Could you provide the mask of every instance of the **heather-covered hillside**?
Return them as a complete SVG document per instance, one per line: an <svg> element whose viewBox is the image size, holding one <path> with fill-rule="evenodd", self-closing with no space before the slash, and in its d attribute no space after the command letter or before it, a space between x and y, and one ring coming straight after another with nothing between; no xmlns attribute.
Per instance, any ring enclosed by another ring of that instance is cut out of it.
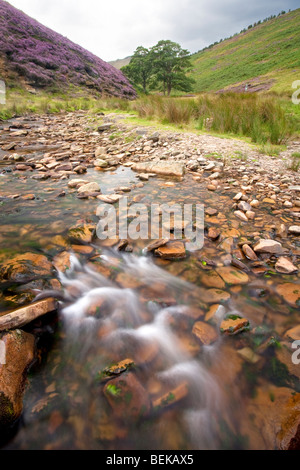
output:
<svg viewBox="0 0 300 470"><path fill-rule="evenodd" d="M43 88L62 89L66 88L71 84L75 86L97 91L101 93L126 98L135 98L135 91L121 72L63 36L42 25L5 1L0 0L0 77L9 83L27 84L37 88Z"/></svg>

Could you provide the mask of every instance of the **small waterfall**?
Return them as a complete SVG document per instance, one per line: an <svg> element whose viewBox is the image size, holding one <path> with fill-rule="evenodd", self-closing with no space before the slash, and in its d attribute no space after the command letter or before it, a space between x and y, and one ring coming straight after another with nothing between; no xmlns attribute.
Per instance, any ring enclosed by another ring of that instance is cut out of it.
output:
<svg viewBox="0 0 300 470"><path fill-rule="evenodd" d="M169 293L195 293L195 286L170 274L154 264L152 260L144 256L124 255L108 252L99 257L104 266L117 268L117 272L133 277L138 280L138 288L120 287L117 281L110 280L89 267L81 264L73 254L71 261L71 268L65 273L60 273L60 280L66 292L66 302L62 306L62 313L65 329L65 343L64 354L76 364L77 378L72 375L72 380L82 381L80 368L85 368L86 380L80 384L81 393L89 403L95 374L110 363L116 363L130 357L141 371L142 385L146 390L153 381L164 390L180 390L186 385L188 391L174 408L181 416L183 432L189 441L188 445L194 448L213 448L216 439L215 418L221 407L221 395L217 381L209 372L205 364L205 358L212 357L219 343L202 348L203 362L199 356L195 359L191 354L178 340L175 324L185 318L188 311L194 305L160 305L155 298L149 300L141 299L140 288L150 288L155 284L163 284ZM87 404L81 408L84 413L88 413ZM103 406L98 398L98 406Z"/></svg>

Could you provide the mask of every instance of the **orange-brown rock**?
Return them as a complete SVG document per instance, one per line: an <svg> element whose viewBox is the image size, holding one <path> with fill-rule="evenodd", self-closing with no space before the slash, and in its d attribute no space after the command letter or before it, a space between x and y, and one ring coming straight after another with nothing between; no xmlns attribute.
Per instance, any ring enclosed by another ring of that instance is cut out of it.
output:
<svg viewBox="0 0 300 470"><path fill-rule="evenodd" d="M218 268L217 267L216 271L227 284L235 285L248 283L249 279L248 275L244 272L239 270L234 267L230 266L226 266Z"/></svg>
<svg viewBox="0 0 300 470"><path fill-rule="evenodd" d="M193 326L192 332L200 341L203 345L208 345L214 342L218 339L218 335L217 332L214 327L213 327L207 323L201 321L197 321Z"/></svg>
<svg viewBox="0 0 300 470"><path fill-rule="evenodd" d="M179 241L171 241L155 250L155 253L163 259L171 259L169 260L177 259L181 259L186 257L186 252L185 248L184 243L183 243Z"/></svg>
<svg viewBox="0 0 300 470"><path fill-rule="evenodd" d="M108 401L116 416L127 421L136 421L150 413L151 403L147 392L141 383L137 378L133 372L127 372L118 377L117 377L109 381L104 387L104 394Z"/></svg>
<svg viewBox="0 0 300 470"><path fill-rule="evenodd" d="M53 260L53 264L56 269L61 272L64 272L71 267L71 262L70 258L71 254L68 252L64 251L56 255Z"/></svg>
<svg viewBox="0 0 300 470"><path fill-rule="evenodd" d="M0 363L0 426L11 425L14 421L20 417L23 407L22 400L25 384L27 370L34 358L34 336L19 330L15 330L2 335L0 338L5 347L5 360L0 360L6 364Z"/></svg>
<svg viewBox="0 0 300 470"><path fill-rule="evenodd" d="M283 283L285 284L280 284L276 286L276 290L279 295L283 297L286 302L291 306L295 308L298 306L299 308L300 296L300 284L288 283Z"/></svg>
<svg viewBox="0 0 300 470"><path fill-rule="evenodd" d="M3 264L0 270L0 278L16 281L23 281L31 277L42 276L46 276L51 274L52 269L52 265L45 256L33 253L28 252L21 255L18 255Z"/></svg>
<svg viewBox="0 0 300 470"><path fill-rule="evenodd" d="M245 318L227 318L222 321L222 322L220 326L220 330L222 333L230 335L238 333L242 331L247 327L249 326L249 321Z"/></svg>

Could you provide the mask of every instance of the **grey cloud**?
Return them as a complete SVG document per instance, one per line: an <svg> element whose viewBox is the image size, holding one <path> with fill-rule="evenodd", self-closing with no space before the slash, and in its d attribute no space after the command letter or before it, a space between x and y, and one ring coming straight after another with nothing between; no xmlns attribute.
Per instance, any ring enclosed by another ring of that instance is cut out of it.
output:
<svg viewBox="0 0 300 470"><path fill-rule="evenodd" d="M81 45L105 60L111 60L124 57L132 54L138 45L148 47L152 46L162 39L169 39L179 43L190 51L194 52L215 41L234 34L250 24L272 14L276 14L282 10L294 9L298 7L298 0L253 0L247 3L241 0L171 0L152 0L151 2L138 0L86 0L82 1L66 0L11 0L10 3L36 19L42 23Z"/></svg>

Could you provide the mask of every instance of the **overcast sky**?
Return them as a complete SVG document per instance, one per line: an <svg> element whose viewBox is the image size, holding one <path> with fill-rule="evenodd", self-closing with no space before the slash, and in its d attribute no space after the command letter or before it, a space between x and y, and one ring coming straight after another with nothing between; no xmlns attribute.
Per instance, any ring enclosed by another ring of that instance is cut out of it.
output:
<svg viewBox="0 0 300 470"><path fill-rule="evenodd" d="M160 40L168 39L178 43L191 52L195 52L219 39L230 36L252 23L273 14L277 14L282 10L295 9L299 7L299 0L242 0L87 0L10 0L10 4L20 9L46 26L62 34L106 61L122 58L132 54L138 46L150 47L154 45Z"/></svg>

